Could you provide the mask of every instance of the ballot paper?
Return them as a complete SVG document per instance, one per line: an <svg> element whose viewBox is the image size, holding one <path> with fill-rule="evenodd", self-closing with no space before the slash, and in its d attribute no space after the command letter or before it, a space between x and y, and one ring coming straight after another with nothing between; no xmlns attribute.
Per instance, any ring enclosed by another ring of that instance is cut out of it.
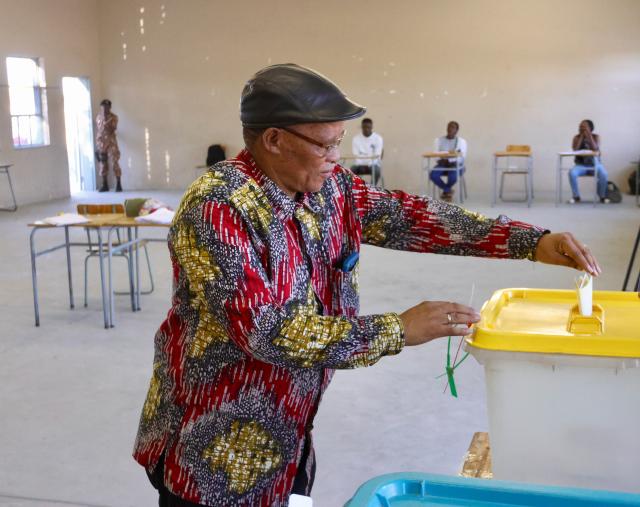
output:
<svg viewBox="0 0 640 507"><path fill-rule="evenodd" d="M291 494L289 500L289 507L313 507L313 503L311 497L295 494Z"/></svg>
<svg viewBox="0 0 640 507"><path fill-rule="evenodd" d="M584 316L591 316L593 307L592 304L592 289L593 285L592 280L592 276L588 272L576 277L576 287L578 298L578 302L580 314Z"/></svg>
<svg viewBox="0 0 640 507"><path fill-rule="evenodd" d="M50 217L43 219L43 222L50 225L59 226L87 223L90 220L84 216L74 213L62 213L62 214Z"/></svg>
<svg viewBox="0 0 640 507"><path fill-rule="evenodd" d="M134 221L146 223L171 224L175 215L175 212L164 207L158 209L150 214L136 217Z"/></svg>

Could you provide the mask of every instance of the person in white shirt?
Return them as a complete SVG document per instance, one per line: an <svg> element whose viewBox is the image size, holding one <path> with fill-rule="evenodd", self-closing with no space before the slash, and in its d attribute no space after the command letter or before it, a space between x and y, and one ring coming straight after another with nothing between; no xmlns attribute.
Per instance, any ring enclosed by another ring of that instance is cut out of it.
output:
<svg viewBox="0 0 640 507"><path fill-rule="evenodd" d="M364 118L361 123L362 133L355 136L352 141L352 152L354 156L371 157L379 157L377 158L368 158L356 159L354 164L351 169L356 175L373 174L373 184L377 185L378 181L381 177L382 168L381 163L383 148L383 137L373 131L373 121L369 118Z"/></svg>
<svg viewBox="0 0 640 507"><path fill-rule="evenodd" d="M459 130L459 124L455 121L450 121L447 126L447 135L435 139L434 146L434 151L439 152L444 152L457 153L458 157L439 159L430 176L431 181L442 190L441 198L446 201L451 201L454 193L453 187L457 181L457 175L455 171L441 169L452 169L456 167L456 161L459 160L461 167L461 175L465 170L465 160L467 153L467 144L465 140L457 135ZM446 177L446 182L443 178Z"/></svg>

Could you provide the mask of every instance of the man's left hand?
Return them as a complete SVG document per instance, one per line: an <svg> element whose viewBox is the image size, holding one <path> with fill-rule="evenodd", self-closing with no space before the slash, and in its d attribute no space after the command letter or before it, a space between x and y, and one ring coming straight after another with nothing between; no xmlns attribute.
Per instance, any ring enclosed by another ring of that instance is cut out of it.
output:
<svg viewBox="0 0 640 507"><path fill-rule="evenodd" d="M593 276L598 276L602 271L597 261L587 246L575 238L571 233L566 232L564 233L551 233L543 235L539 241L535 251L535 260L544 263L566 266L585 271Z"/></svg>

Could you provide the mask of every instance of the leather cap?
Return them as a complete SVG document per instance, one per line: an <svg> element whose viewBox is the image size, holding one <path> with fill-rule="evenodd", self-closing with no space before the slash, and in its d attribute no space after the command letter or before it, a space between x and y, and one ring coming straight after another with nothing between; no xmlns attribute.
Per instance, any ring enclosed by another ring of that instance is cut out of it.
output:
<svg viewBox="0 0 640 507"><path fill-rule="evenodd" d="M244 127L255 128L280 127L303 123L320 123L350 120L361 116L366 112L366 108L352 101L331 81L313 70L294 64L279 64L267 67L257 72L246 84L242 92L240 110L241 122Z"/></svg>

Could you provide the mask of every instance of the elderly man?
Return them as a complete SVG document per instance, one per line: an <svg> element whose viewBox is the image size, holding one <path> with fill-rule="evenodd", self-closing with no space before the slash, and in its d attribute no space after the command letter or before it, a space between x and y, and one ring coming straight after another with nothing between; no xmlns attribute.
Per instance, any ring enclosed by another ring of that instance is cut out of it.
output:
<svg viewBox="0 0 640 507"><path fill-rule="evenodd" d="M264 68L248 81L241 96L241 117L246 148L231 160L218 163L191 185L183 198L169 235L174 281L173 305L156 335L153 374L141 418L134 454L160 493L160 506L285 506L291 493L309 494L313 483L315 464L311 431L316 410L335 370L371 366L384 356L398 354L405 346L420 345L440 336L469 334L468 324L480 318L472 308L452 302L424 301L404 312L359 316L358 311L358 257L361 243L412 251L536 260L580 268L598 275L599 267L589 251L569 234L557 234L501 216L494 221L446 203L367 186L362 179L337 164L346 121L361 116L366 110L346 97L330 80L308 69L288 63Z"/></svg>

